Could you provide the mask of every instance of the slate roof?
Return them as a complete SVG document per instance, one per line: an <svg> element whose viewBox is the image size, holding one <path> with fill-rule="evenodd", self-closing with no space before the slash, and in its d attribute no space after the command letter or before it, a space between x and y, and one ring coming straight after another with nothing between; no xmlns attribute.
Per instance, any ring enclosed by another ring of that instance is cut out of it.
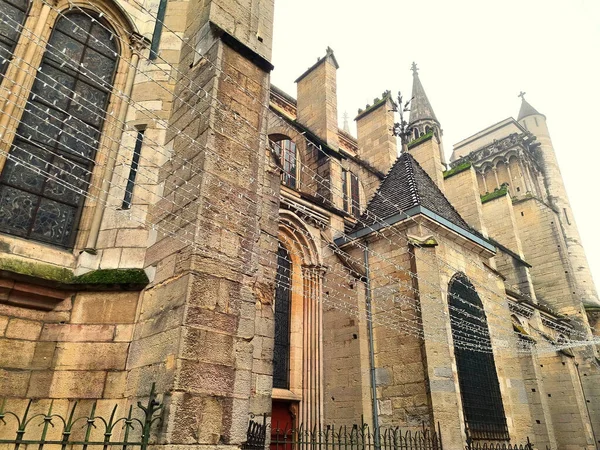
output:
<svg viewBox="0 0 600 450"><path fill-rule="evenodd" d="M413 77L412 100L410 105L409 124L413 124L421 120L433 120L437 122L436 116L426 94L417 72L416 67L413 62Z"/></svg>
<svg viewBox="0 0 600 450"><path fill-rule="evenodd" d="M542 115L542 114L538 112L535 108L526 101L524 97L522 97L522 102L518 116L518 121L519 121L524 118L531 115Z"/></svg>
<svg viewBox="0 0 600 450"><path fill-rule="evenodd" d="M380 222L380 219L385 219L418 206L425 207L459 227L470 232L474 232L454 208L430 177L420 166L410 153L404 152L396 161L382 182L353 231L361 229Z"/></svg>

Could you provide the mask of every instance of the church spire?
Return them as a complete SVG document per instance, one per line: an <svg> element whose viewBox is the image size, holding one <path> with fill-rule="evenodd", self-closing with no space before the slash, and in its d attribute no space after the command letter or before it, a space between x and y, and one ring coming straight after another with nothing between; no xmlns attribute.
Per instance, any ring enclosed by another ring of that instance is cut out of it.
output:
<svg viewBox="0 0 600 450"><path fill-rule="evenodd" d="M522 101L520 109L517 120L520 121L524 118L528 116L535 115L542 115L543 117L543 114L539 113L536 109L525 100L525 96L526 92L521 91L519 95L517 96L521 97Z"/></svg>
<svg viewBox="0 0 600 450"><path fill-rule="evenodd" d="M439 160L442 165L446 166L442 140L443 131L430 103L424 89L419 77L417 65L413 62L411 68L413 75L413 79L412 98L410 104L410 111L408 127L413 141L425 135L432 133L439 145Z"/></svg>
<svg viewBox="0 0 600 450"><path fill-rule="evenodd" d="M416 64L414 61L411 68L413 72L413 80L412 97L409 120L409 125L417 124L417 122L426 120L433 121L439 124L429 101L423 87L418 74L418 69Z"/></svg>

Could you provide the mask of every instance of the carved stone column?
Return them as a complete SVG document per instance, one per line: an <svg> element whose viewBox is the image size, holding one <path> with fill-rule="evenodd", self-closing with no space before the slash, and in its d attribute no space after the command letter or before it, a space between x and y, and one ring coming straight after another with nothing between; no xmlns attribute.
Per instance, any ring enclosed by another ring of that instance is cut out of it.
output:
<svg viewBox="0 0 600 450"><path fill-rule="evenodd" d="M492 170L493 170L494 175L496 183L496 186L499 190L500 186L499 179L498 180L497 170L495 166Z"/></svg>
<svg viewBox="0 0 600 450"><path fill-rule="evenodd" d="M532 186L530 180L528 176L528 171L526 171L525 166L522 161L519 157L518 162L521 172L523 180L524 180L527 193L531 193L532 191Z"/></svg>
<svg viewBox="0 0 600 450"><path fill-rule="evenodd" d="M485 169L481 169L479 173L480 173L483 181L484 187L485 192L489 192L489 190L487 184L486 177L486 173Z"/></svg>
<svg viewBox="0 0 600 450"><path fill-rule="evenodd" d="M323 383L322 328L323 324L322 315L322 288L324 271L321 266L302 266L304 290L303 335L303 379L301 411L301 420L304 427L310 429L323 422Z"/></svg>

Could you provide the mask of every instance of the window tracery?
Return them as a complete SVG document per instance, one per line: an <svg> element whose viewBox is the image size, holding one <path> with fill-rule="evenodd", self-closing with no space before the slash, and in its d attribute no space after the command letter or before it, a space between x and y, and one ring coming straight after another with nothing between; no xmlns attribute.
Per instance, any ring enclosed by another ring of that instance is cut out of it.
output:
<svg viewBox="0 0 600 450"><path fill-rule="evenodd" d="M491 348L491 344L486 315L483 309L483 305L475 289L466 276L459 274L454 277L450 283L449 296L451 328L461 396L467 431L470 437L475 439L498 440L508 440L509 436L493 353L481 351L477 347ZM469 333L470 340L465 340L465 333Z"/></svg>
<svg viewBox="0 0 600 450"><path fill-rule="evenodd" d="M57 20L32 87L13 141L9 156L0 177L0 231L10 234L64 247L72 247L88 188L118 61L118 49L111 31L93 13L67 12Z"/></svg>
<svg viewBox="0 0 600 450"><path fill-rule="evenodd" d="M21 34L30 4L28 0L0 0L0 80L3 78Z"/></svg>

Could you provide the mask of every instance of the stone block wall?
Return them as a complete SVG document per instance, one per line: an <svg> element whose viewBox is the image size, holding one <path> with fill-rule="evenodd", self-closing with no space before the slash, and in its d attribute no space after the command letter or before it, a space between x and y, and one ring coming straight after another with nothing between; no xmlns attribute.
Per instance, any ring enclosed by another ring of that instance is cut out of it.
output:
<svg viewBox="0 0 600 450"><path fill-rule="evenodd" d="M31 398L36 399L122 399L125 395L126 373L126 361L136 319L139 292L80 292L66 297L64 301L50 311L35 310L18 306L0 305L0 351L3 355L1 372L0 397L11 397L9 403L15 399Z"/></svg>
<svg viewBox="0 0 600 450"><path fill-rule="evenodd" d="M466 170L454 174L444 179L445 191L445 195L461 216L468 224L485 235L487 235L487 230L484 220L482 206L478 189L477 176L474 168L471 167Z"/></svg>
<svg viewBox="0 0 600 450"><path fill-rule="evenodd" d="M570 264L566 254L567 250L560 229L560 224L555 212L547 206L535 198L531 198L514 202L514 215L522 244L525 260L532 265L530 272L538 299L563 314L581 314L582 308L580 301L574 298Z"/></svg>

